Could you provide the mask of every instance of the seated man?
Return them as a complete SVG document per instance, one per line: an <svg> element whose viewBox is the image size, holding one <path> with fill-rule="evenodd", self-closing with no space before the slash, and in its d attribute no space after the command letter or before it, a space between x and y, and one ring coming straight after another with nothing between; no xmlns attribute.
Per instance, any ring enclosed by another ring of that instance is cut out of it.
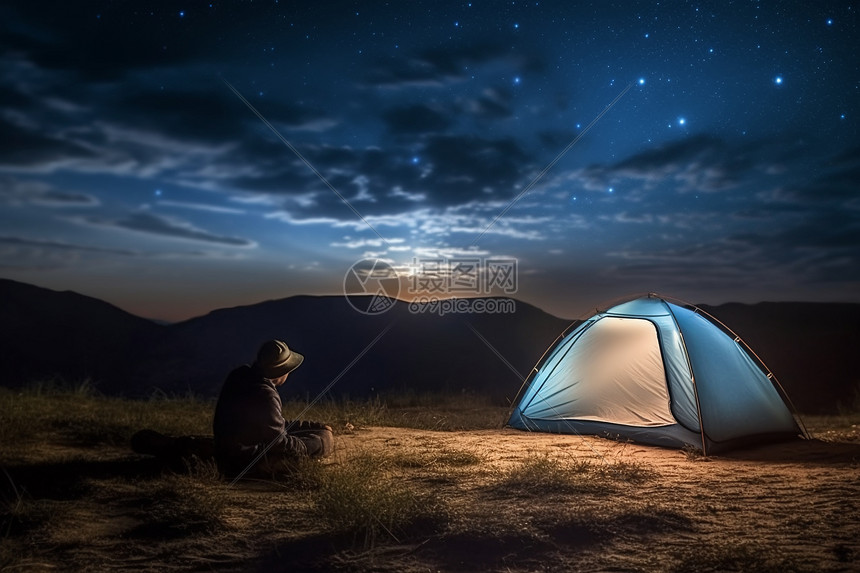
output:
<svg viewBox="0 0 860 573"><path fill-rule="evenodd" d="M261 345L254 364L240 366L229 374L220 392L213 421L215 456L220 472L228 477L238 477L250 471L252 476L274 472L280 462L305 456L324 456L331 453L333 443L331 428L322 424L304 422L300 424L288 423L283 418L282 403L277 387L285 382L289 374L301 364L304 357L279 340L270 340Z"/></svg>

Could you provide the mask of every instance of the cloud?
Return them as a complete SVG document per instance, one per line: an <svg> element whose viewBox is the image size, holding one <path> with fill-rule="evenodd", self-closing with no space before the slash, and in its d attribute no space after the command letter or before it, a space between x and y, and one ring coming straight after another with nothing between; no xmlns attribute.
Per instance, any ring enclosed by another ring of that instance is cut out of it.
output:
<svg viewBox="0 0 860 573"><path fill-rule="evenodd" d="M4 236L0 236L0 244L8 246L69 251L96 253L130 256L136 256L140 254L139 252L130 250L88 246L57 241L27 239L18 237Z"/></svg>
<svg viewBox="0 0 860 573"><path fill-rule="evenodd" d="M344 146L310 145L299 146L299 150L308 161L343 196L367 199L385 197L386 201L362 202L359 210L365 215L381 216L413 208L418 203L440 207L513 197L529 170L531 158L513 138L488 138L471 135L452 135L430 134L407 153L396 147L389 153L375 146L359 149ZM316 174L282 146L277 161L257 160L259 171L219 182L219 186L255 193L265 193L286 198L313 195L313 201L303 201L299 209L289 208L298 217L340 217L350 212L337 195L329 190Z"/></svg>
<svg viewBox="0 0 860 573"><path fill-rule="evenodd" d="M476 41L465 44L420 50L412 56L381 60L375 65L365 77L365 84L379 88L396 89L440 87L453 83L464 81L470 76L472 70L495 66L513 73L538 72L545 67L541 59L533 54L525 56L515 56L511 54L510 41L513 37L500 36L490 41Z"/></svg>
<svg viewBox="0 0 860 573"><path fill-rule="evenodd" d="M202 242L239 247L255 247L256 243L248 239L213 234L198 228L187 222L170 217L161 216L146 212L137 212L120 219L106 219L94 217L87 217L76 221L92 225L133 231L163 237Z"/></svg>
<svg viewBox="0 0 860 573"><path fill-rule="evenodd" d="M479 97L465 101L464 111L477 117L487 119L505 119L513 116L513 95L511 91L507 89L499 87L489 87L484 89Z"/></svg>
<svg viewBox="0 0 860 573"><path fill-rule="evenodd" d="M0 269L11 271L48 271L71 267L80 268L80 263L114 256L125 257L137 257L140 253L130 250L91 246L61 241L38 239L33 239L11 236L0 236Z"/></svg>
<svg viewBox="0 0 860 573"><path fill-rule="evenodd" d="M422 134L441 131L451 126L451 120L441 111L425 104L416 104L411 106L394 107L384 112L382 117L388 127L389 131L395 134Z"/></svg>
<svg viewBox="0 0 860 573"><path fill-rule="evenodd" d="M172 207L223 214L245 214L246 210L209 204L170 200L160 200L155 203L159 206Z"/></svg>
<svg viewBox="0 0 860 573"><path fill-rule="evenodd" d="M0 130L4 135L0 140L0 166L7 170L28 171L46 164L56 166L84 159L91 159L95 156L93 152L76 142L54 135L27 129L4 119L0 117Z"/></svg>
<svg viewBox="0 0 860 573"><path fill-rule="evenodd" d="M92 195L78 192L58 190L51 184L35 180L24 180L13 177L0 177L0 204L13 205L22 205L27 204L46 207L93 207L100 204L99 200Z"/></svg>
<svg viewBox="0 0 860 573"><path fill-rule="evenodd" d="M854 148L826 162L816 172L821 174L808 183L797 182L790 186L780 198L790 202L822 204L827 203L845 203L858 197L858 182L860 182L860 148Z"/></svg>
<svg viewBox="0 0 860 573"><path fill-rule="evenodd" d="M677 192L682 193L723 191L735 188L747 181L749 177L765 173L780 173L784 168L784 164L794 151L778 142L760 141L749 143L729 143L716 136L702 134L675 141L634 154L612 165L594 165L579 172L587 189L602 190L611 184L624 180L638 180L650 186L665 182L673 183Z"/></svg>

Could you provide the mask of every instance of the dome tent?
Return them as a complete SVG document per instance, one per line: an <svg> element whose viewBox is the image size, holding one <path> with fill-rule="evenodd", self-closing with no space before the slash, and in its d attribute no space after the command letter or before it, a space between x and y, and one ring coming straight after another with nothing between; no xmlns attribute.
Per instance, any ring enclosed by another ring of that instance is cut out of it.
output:
<svg viewBox="0 0 860 573"><path fill-rule="evenodd" d="M507 424L518 429L547 432L604 435L646 444L675 447L694 446L708 454L737 445L806 435L789 402L774 376L740 338L714 318L692 305L674 303L651 293L598 312L578 325L572 325L551 345L523 385Z"/></svg>

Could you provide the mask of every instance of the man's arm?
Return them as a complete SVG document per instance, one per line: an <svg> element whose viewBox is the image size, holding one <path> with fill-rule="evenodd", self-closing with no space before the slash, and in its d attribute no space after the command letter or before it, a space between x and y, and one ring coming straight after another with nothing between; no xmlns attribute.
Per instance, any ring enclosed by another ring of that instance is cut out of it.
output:
<svg viewBox="0 0 860 573"><path fill-rule="evenodd" d="M267 388L268 397L266 407L261 412L265 417L267 441L263 447L267 447L269 442L273 444L268 451L275 454L285 454L293 456L300 456L307 455L307 450L304 443L297 437L289 435L286 431L286 425L282 411L282 403L276 389L272 387Z"/></svg>

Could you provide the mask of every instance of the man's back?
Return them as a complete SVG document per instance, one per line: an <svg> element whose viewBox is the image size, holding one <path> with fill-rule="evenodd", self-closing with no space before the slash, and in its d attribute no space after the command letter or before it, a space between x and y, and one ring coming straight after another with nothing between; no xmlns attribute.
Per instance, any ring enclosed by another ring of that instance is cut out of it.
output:
<svg viewBox="0 0 860 573"><path fill-rule="evenodd" d="M213 424L216 459L222 472L234 476L246 468L262 450L270 446L269 452L274 456L281 456L287 453L302 454L304 448L300 441L286 436L281 399L273 383L262 376L249 366L245 365L232 371L224 383L216 406Z"/></svg>

